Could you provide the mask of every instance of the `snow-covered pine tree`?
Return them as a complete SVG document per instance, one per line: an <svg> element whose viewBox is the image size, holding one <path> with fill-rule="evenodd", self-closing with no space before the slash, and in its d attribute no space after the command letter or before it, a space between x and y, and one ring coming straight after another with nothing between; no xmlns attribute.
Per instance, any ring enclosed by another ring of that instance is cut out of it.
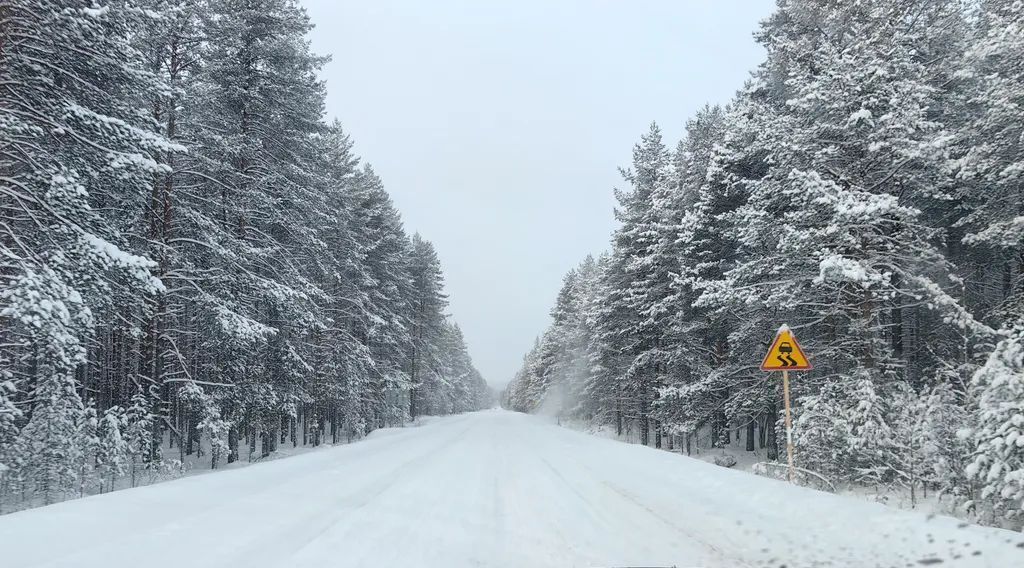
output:
<svg viewBox="0 0 1024 568"><path fill-rule="evenodd" d="M411 385L409 393L409 416L414 419L417 415L434 413L440 401L436 397L443 389L440 372L441 342L444 338L445 322L445 311L448 301L443 289L443 275L437 253L433 245L418 234L413 234L411 241L409 268L412 279L412 286L410 326L412 347L410 351L408 366Z"/></svg>
<svg viewBox="0 0 1024 568"><path fill-rule="evenodd" d="M531 412L536 409L540 401L530 396L537 391L534 385L536 381L535 372L537 356L539 349L539 337L535 342L533 348L524 355L523 362L507 389L508 406L514 410L522 412Z"/></svg>
<svg viewBox="0 0 1024 568"><path fill-rule="evenodd" d="M20 433L22 439L20 446L26 454L24 478L34 492L42 497L44 504L50 504L77 489L80 471L79 467L85 441L79 438L79 423L85 419L85 410L76 390L72 372L67 365L70 361L42 362L37 370L36 385L31 395L34 402L29 420Z"/></svg>
<svg viewBox="0 0 1024 568"><path fill-rule="evenodd" d="M1021 208L1020 194L1024 169L1024 151L1020 142L1024 134L1024 65L1020 62L1024 56L1024 6L1018 0L984 0L978 12L977 38L968 51L963 72L971 77L969 100L976 109L963 126L962 145L952 164L958 178L964 182L964 193L973 192L969 199L970 213L964 220L969 232L964 241L970 244L981 244L1020 251L1024 237L1024 212ZM1020 278L1020 266L1009 266L1010 277Z"/></svg>
<svg viewBox="0 0 1024 568"><path fill-rule="evenodd" d="M9 377L4 377L0 384L0 499L10 493L8 488L21 470L22 457L17 444L18 436L17 423L21 416L21 412L14 403L12 396L16 392L13 382ZM7 373L0 371L0 377Z"/></svg>
<svg viewBox="0 0 1024 568"><path fill-rule="evenodd" d="M1020 497L1014 489L1013 448L1002 438L1014 425L1013 407L993 401L1013 399L1004 377L1012 365L1021 310L1019 119L1022 4L1013 0L968 3L925 0L838 4L816 0L789 0L765 22L758 36L769 56L725 112L707 107L690 123L674 157L671 188L651 191L632 210L623 204L611 256L597 263L597 279L587 294L584 337L591 363L579 395L600 422L621 425L635 394L638 363L655 359L668 362L655 412L675 433L711 433L712 443L726 442L736 424L747 425L747 448L766 447L768 459L776 458L780 392L756 367L772 332L783 322L795 324L807 350L814 355L815 370L795 380L797 462L839 481L895 486L963 498L978 511L1018 512ZM505 394L511 408L535 412L545 400L573 390L563 366L573 345L565 325L568 301L583 278L569 276L556 302L553 322L528 355ZM655 336L660 349L641 349L640 342ZM996 341L998 346L983 368L977 370ZM971 422L981 427L953 434ZM671 312L667 327L657 316ZM663 286L666 265L670 286Z"/></svg>
<svg viewBox="0 0 1024 568"><path fill-rule="evenodd" d="M754 139L746 153L759 153L769 166L760 176L743 181L750 194L733 215L733 230L742 259L726 274L719 291L732 304L746 307L747 321L757 321L756 329L773 329L783 319L807 329L809 348L816 356L815 382L854 381L856 394L850 401L856 406L883 399L903 376L898 343L891 338L892 323L902 308L926 301L966 327L975 322L941 286L951 270L934 244L937 232L921 223L921 212L900 198L905 193L923 193L935 178L945 132L927 113L933 95L927 67L914 56L922 24L942 17L942 5L934 2L912 7L897 2L837 7L795 1L787 4L768 22L762 36L770 56L748 97L760 110L746 122ZM858 414L858 428L868 432L887 432L892 428L886 412ZM861 471L873 469L869 462L885 462L878 450L853 446L860 456L849 456ZM799 394L817 397L811 382L800 381ZM952 346L936 344L935 353Z"/></svg>
<svg viewBox="0 0 1024 568"><path fill-rule="evenodd" d="M97 433L98 419L94 401L88 400L80 416L75 437L79 446L78 464L78 497L84 497L88 487L94 483L94 473L99 441Z"/></svg>
<svg viewBox="0 0 1024 568"><path fill-rule="evenodd" d="M587 407L584 393L590 379L591 363L591 353L589 347L591 337L587 323L587 295L591 290L594 279L594 260L589 256L582 264L567 274L552 311L551 333L557 345L557 351L550 370L551 378L557 389L551 398L555 408L549 408L561 417L571 415L579 417L583 408Z"/></svg>
<svg viewBox="0 0 1024 568"><path fill-rule="evenodd" d="M79 490L90 474L82 465L121 439L136 471L156 467L173 445L186 459L211 440L215 467L225 436L229 461L237 460L244 439L252 455L267 456L281 440L321 441L327 427L355 432L407 420L408 369L413 313L412 246L381 183L369 168L362 170L341 127L322 121L324 89L316 74L325 60L310 53L306 37L311 23L295 0L132 0L101 6L86 1L10 0L0 10L0 223L0 482L0 498L16 491L32 502L34 487L48 501ZM112 459L97 472L110 488L120 469ZM97 445L91 442L89 412L94 405L99 416Z"/></svg>
<svg viewBox="0 0 1024 568"><path fill-rule="evenodd" d="M123 437L126 446L129 463L128 467L132 488L138 484L140 472L148 470L152 473L159 464L158 460L155 456L155 441L152 434L155 420L155 413L151 406L152 397L139 390L131 398L130 405L126 408L124 416Z"/></svg>
<svg viewBox="0 0 1024 568"><path fill-rule="evenodd" d="M542 390L536 394L540 400L540 406L546 412L561 417L567 413L570 394L573 386L578 322L580 315L577 300L579 281L579 273L574 269L564 276L563 283L551 312L552 323L541 339L541 349L534 373L543 380L537 382L533 388Z"/></svg>
<svg viewBox="0 0 1024 568"><path fill-rule="evenodd" d="M351 278L362 301L360 306L362 338L374 363L368 378L372 387L370 408L374 416L365 417L370 428L403 423L408 418L410 409L402 400L411 387L407 356L412 350L412 317L413 281L409 264L412 258L411 243L402 226L400 217L378 176L368 166L356 174L350 191L353 209L353 237L361 248L361 269L365 271L363 277Z"/></svg>
<svg viewBox="0 0 1024 568"><path fill-rule="evenodd" d="M228 452L227 439L230 424L225 420L216 398L203 391L199 385L193 382L186 382L178 394L178 399L186 411L197 416L198 420L194 426L197 432L205 437L210 447L210 469L217 469L222 456ZM120 439L120 433L115 433L111 429L112 443ZM202 436L198 440L202 443ZM112 422L111 427L117 424ZM116 452L116 447L111 449Z"/></svg>
<svg viewBox="0 0 1024 568"><path fill-rule="evenodd" d="M115 487L117 480L124 476L128 469L129 459L128 446L122 435L126 420L123 409L119 406L112 406L105 411L99 421L97 428L97 449L95 458L99 489L101 493L105 490L112 491Z"/></svg>
<svg viewBox="0 0 1024 568"><path fill-rule="evenodd" d="M622 354L624 367L619 370L624 378L622 384L624 400L627 405L626 414L638 424L641 444L648 444L652 405L662 379L659 375L666 364L660 350L664 328L659 325L665 314L658 302L667 295L674 262L670 251L660 250L658 236L662 223L660 207L667 207L674 177L671 171L671 159L657 124L652 124L649 131L634 148L632 168L621 172L630 189L615 191L619 204L615 214L621 225L613 236L612 262L615 267L608 275L615 277L614 290L608 299L619 315L614 332L614 348Z"/></svg>
<svg viewBox="0 0 1024 568"><path fill-rule="evenodd" d="M971 385L972 397L977 407L974 428L966 433L973 446L973 459L966 469L967 476L980 485L981 490L975 501L967 504L982 514L991 514L996 522L1008 522L1017 527L1021 527L1024 514L1024 330L1018 327L1007 331L986 362L973 377Z"/></svg>
<svg viewBox="0 0 1024 568"><path fill-rule="evenodd" d="M599 416L606 416L614 408L607 396L607 385L600 379L605 376L600 364L599 347L595 317L603 295L601 287L601 262L588 255L576 269L577 276L572 306L571 326L569 332L571 349L566 366L568 371L567 404L571 415L576 418L592 422Z"/></svg>
<svg viewBox="0 0 1024 568"><path fill-rule="evenodd" d="M66 471L77 454L75 435L61 441L83 408L73 372L85 358L84 343L91 338L98 317L106 320L115 302L133 301L161 291L163 285L149 274L152 261L126 252L129 241L117 219L123 205L149 193L154 176L166 171L152 155L179 149L157 133L137 107L138 99L162 87L158 79L144 70L130 40L150 14L136 10L130 2L100 8L85 2L54 2L46 0L14 0L5 4L1 33L4 49L0 55L0 204L5 222L0 230L0 291L0 327L4 334L2 358L17 362L10 381L18 391L15 401L34 401L25 405L27 424L21 432L23 451L46 454L23 456L36 469L32 475L48 502L76 485Z"/></svg>
<svg viewBox="0 0 1024 568"><path fill-rule="evenodd" d="M261 457L270 454L278 438L283 407L295 403L290 385L301 380L310 369L300 336L317 316L313 301L324 293L309 281L297 261L309 233L305 231L304 204L318 202L312 186L310 136L322 134L323 87L316 74L324 60L311 54L304 37L311 26L303 9L290 0L213 1L204 15L204 32L211 48L202 78L208 92L195 123L203 125L194 133L202 145L203 159L215 167L201 182L217 205L212 213L229 254L228 263L239 267L214 282L214 296L225 299L217 307L224 332L239 339L233 343L240 350L223 354L233 368L226 378L236 386L230 392L233 420L248 438L251 457L259 439Z"/></svg>
<svg viewBox="0 0 1024 568"><path fill-rule="evenodd" d="M1024 136L1024 74L1024 4L1010 0L987 0L976 4L973 26L966 26L970 40L962 57L954 62L956 87L951 94L953 114L950 118L954 130L947 170L953 178L946 190L950 204L947 225L948 247L963 279L965 303L975 316L994 327L1019 322L1024 315L1024 301L1021 294L1024 275L1024 180L1024 152L1021 141ZM983 361L984 349L975 349L968 343L969 351L961 376L969 377Z"/></svg>
<svg viewBox="0 0 1024 568"><path fill-rule="evenodd" d="M585 301L585 311L589 337L588 349L590 362L586 395L591 402L593 414L602 423L615 423L617 433L621 434L623 430L623 404L618 371L622 366L623 355L615 346L617 323L622 315L616 304L606 301L614 294L614 284L618 278L612 277L616 267L610 254L604 253L596 259L592 277L588 282L588 292Z"/></svg>
<svg viewBox="0 0 1024 568"><path fill-rule="evenodd" d="M457 324L449 322L446 326L446 367L451 387L452 412L457 413L480 409L478 404L480 387L479 374L473 366L462 330Z"/></svg>
<svg viewBox="0 0 1024 568"><path fill-rule="evenodd" d="M670 331L671 338L672 381L662 391L659 413L669 424L669 431L685 437L683 449L690 448L689 439L702 427L710 427L712 443L718 444L725 429L729 393L763 385L748 379L749 372L740 372L728 366L734 348L730 344L729 331L740 322L728 311L701 299L704 292L720 280L735 260L736 243L729 236L725 215L737 208L743 189L733 184L733 169L745 170L747 162L727 159L736 149L745 147L744 132L737 124L744 116L739 112L729 113L733 128L726 140L726 117L720 107L704 107L687 125L686 136L680 143L675 157L678 186L674 196L676 213L661 238L679 254L678 269L672 283ZM763 409L745 409L746 415L759 414ZM719 162L733 168L727 171Z"/></svg>
<svg viewBox="0 0 1024 568"><path fill-rule="evenodd" d="M150 192L133 201L118 220L132 237L134 247L156 263L151 272L167 286L165 293L143 298L144 303L121 302L122 319L139 323L132 327L114 326L105 333L111 338L92 357L98 361L120 357L128 350L137 361L132 364L130 382L157 386L148 390L154 410L170 421L177 422L180 416L188 439L176 439L180 431L174 424L170 429L172 443L178 444L183 457L195 449L195 416L182 412L177 395L178 386L190 377L188 362L195 356L189 350L198 331L195 302L207 299L195 293L202 279L196 275L189 250L205 242L204 231L193 224L204 207L184 183L181 171L195 166L185 158L193 141L189 139L189 109L199 93L198 81L203 62L201 16L206 8L205 0L137 0L138 9L157 16L148 19L133 36L132 41L144 66L165 88L139 95L138 104L146 109L160 133L181 148L176 151L155 152L153 158L165 168L155 179ZM92 365L97 375L89 379L106 391L107 404L127 404L127 399L121 395L131 390L127 386L106 384L103 365ZM163 441L165 422L154 421L154 449Z"/></svg>

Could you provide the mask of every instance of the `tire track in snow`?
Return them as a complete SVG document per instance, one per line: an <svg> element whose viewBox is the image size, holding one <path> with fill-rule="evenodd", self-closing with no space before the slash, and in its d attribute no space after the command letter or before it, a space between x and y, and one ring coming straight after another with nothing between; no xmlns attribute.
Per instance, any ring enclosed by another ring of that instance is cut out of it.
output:
<svg viewBox="0 0 1024 568"><path fill-rule="evenodd" d="M751 566L738 557L728 555L719 547L696 536L690 531L680 526L671 519L649 506L636 496L610 482L595 475L590 468L567 453L563 453L559 456L572 462L577 472L583 475L592 483L617 496L620 500L628 503L633 507L642 511L646 515L655 519L668 528L684 537L690 542L696 543L705 549L723 566ZM568 489L593 510L593 505L588 497L578 490L576 486L567 479L560 470L551 463L547 458L541 457L543 463Z"/></svg>
<svg viewBox="0 0 1024 568"><path fill-rule="evenodd" d="M328 532L338 528L339 524L357 520L354 514L376 500L403 480L417 474L418 467L443 458L469 430L467 426L461 428L453 435L427 447L421 448L419 455L404 461L391 468L386 474L378 477L368 485L348 487L346 493L333 500L312 517L291 517L267 531L280 543L287 543L287 546L277 546L268 551L261 549L257 538L250 542L252 552L232 561L230 565L245 568L255 565L268 566L292 566L288 561ZM278 531L283 527L287 527L283 533Z"/></svg>

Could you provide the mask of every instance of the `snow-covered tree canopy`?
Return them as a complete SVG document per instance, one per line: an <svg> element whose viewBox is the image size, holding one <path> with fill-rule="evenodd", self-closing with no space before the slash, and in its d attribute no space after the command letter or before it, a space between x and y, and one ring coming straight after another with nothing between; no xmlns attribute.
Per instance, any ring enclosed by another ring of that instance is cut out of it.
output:
<svg viewBox="0 0 1024 568"><path fill-rule="evenodd" d="M324 121L324 87L317 74L326 59L309 52L309 18L296 0L6 0L0 4L0 506L17 496L18 506L117 487L165 471L174 458L191 464L202 453L210 465L267 456L281 443L311 444L357 438L379 427L402 424L415 414L471 411L489 404L489 388L473 366L460 330L445 314L442 269L429 241L408 235L379 178L353 154L351 141L338 124Z"/></svg>
<svg viewBox="0 0 1024 568"><path fill-rule="evenodd" d="M768 56L726 108L705 107L690 121L674 152L669 152L656 124L641 137L617 195L620 227L612 237L612 250L597 263L589 259L567 277L548 328L503 396L506 404L522 411L549 411L637 432L639 442L656 444L727 446L745 429L746 451L765 450L767 459L778 458L782 397L779 383L757 367L779 324L790 324L816 367L794 378L796 464L837 481L945 492L985 521L1021 523L1023 442L1020 403L1020 322L1024 320L1024 171L1021 152L1024 147L1024 3L1016 0L965 2L934 0L843 2L782 0L757 35Z"/></svg>

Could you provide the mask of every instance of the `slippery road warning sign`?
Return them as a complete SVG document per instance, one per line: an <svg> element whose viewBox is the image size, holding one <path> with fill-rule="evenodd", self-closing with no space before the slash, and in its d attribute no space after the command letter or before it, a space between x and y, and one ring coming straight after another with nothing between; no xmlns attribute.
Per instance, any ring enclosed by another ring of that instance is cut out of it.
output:
<svg viewBox="0 0 1024 568"><path fill-rule="evenodd" d="M812 370L812 366L796 339L788 327L784 325L778 331L773 342L760 367L762 371L793 371Z"/></svg>
<svg viewBox="0 0 1024 568"><path fill-rule="evenodd" d="M787 439L788 477L790 483L794 481L795 474L794 455L789 378L789 371L800 371L811 370L812 366L796 339L787 325L782 325L778 330L774 340L760 367L762 371L782 371L786 434Z"/></svg>

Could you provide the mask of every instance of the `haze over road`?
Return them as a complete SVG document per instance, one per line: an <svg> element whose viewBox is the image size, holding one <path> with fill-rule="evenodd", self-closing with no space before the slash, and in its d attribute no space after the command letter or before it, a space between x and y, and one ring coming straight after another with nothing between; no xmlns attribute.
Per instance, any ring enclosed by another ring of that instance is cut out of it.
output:
<svg viewBox="0 0 1024 568"><path fill-rule="evenodd" d="M898 511L875 504L804 489L661 451L574 432L533 416L494 410L430 420L421 426L377 431L365 441L235 470L77 500L0 517L0 563L6 568L41 567L307 567L618 566L808 566L812 559L834 559L828 566L902 566L935 556L946 560L945 566L1012 566L1024 556L1015 533L975 527L957 528L957 521Z"/></svg>

